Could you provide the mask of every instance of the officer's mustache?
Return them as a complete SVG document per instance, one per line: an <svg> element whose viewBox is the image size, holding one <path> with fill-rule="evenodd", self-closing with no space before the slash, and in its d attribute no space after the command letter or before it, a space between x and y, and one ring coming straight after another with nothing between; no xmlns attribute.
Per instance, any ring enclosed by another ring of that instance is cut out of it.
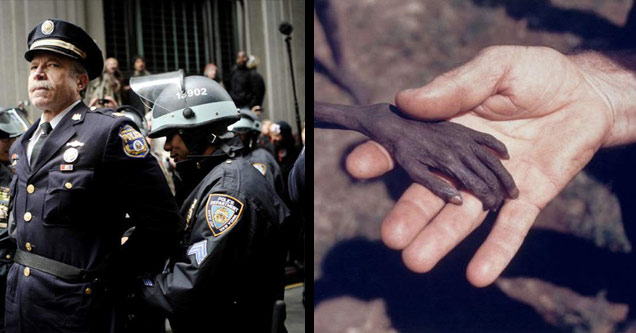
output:
<svg viewBox="0 0 636 333"><path fill-rule="evenodd" d="M46 81L35 81L29 85L29 90L32 92L36 90L41 88L44 89L52 89L52 85L50 82Z"/></svg>

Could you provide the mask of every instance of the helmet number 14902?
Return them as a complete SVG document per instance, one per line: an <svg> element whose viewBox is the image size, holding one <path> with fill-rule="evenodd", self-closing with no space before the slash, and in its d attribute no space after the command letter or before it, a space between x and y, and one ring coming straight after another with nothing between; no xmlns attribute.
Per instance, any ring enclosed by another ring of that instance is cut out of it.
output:
<svg viewBox="0 0 636 333"><path fill-rule="evenodd" d="M205 88L197 88L193 89L190 89L186 91L182 92L184 93L178 92L176 94L178 99L182 99L188 97L196 96L207 95L207 89Z"/></svg>

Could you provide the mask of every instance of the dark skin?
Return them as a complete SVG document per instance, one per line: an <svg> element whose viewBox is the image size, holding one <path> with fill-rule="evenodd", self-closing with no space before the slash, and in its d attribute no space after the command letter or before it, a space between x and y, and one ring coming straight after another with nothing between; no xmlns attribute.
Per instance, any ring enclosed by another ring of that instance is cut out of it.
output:
<svg viewBox="0 0 636 333"><path fill-rule="evenodd" d="M453 178L482 201L484 210L496 210L502 204L506 197L517 198L519 192L512 177L502 165L500 160L493 152L505 159L509 158L505 145L489 134L478 132L459 124L448 122L426 122L413 120L403 117L395 106L386 103L363 106L349 106L314 102L314 121L317 128L347 129L359 132L385 147L395 161L402 166L411 178L427 188L436 195L448 202L461 205L462 201L459 192L454 186L438 177L433 173L438 172Z"/></svg>

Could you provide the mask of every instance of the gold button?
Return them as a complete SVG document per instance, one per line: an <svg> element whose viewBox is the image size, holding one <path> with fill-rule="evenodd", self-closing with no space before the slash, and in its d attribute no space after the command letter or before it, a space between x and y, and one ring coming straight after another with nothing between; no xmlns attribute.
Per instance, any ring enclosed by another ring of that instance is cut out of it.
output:
<svg viewBox="0 0 636 333"><path fill-rule="evenodd" d="M71 189L73 185L71 184L73 183L67 182L66 182L64 186L66 187L64 188Z"/></svg>
<svg viewBox="0 0 636 333"><path fill-rule="evenodd" d="M9 254L8 253L5 257L7 258L5 259L11 259L11 255Z"/></svg>
<svg viewBox="0 0 636 333"><path fill-rule="evenodd" d="M31 251L32 250L32 246L30 242L26 242L25 247L27 251Z"/></svg>
<svg viewBox="0 0 636 333"><path fill-rule="evenodd" d="M90 287L85 289L85 293L86 295L90 295L92 294L92 290Z"/></svg>
<svg viewBox="0 0 636 333"><path fill-rule="evenodd" d="M28 222L32 219L32 214L30 212L26 212L24 215L24 219L27 223Z"/></svg>
<svg viewBox="0 0 636 333"><path fill-rule="evenodd" d="M34 185L30 184L27 187L27 192L30 194L34 193L35 189Z"/></svg>
<svg viewBox="0 0 636 333"><path fill-rule="evenodd" d="M28 267L27 266L24 270L24 274L27 278L30 274L30 268Z"/></svg>

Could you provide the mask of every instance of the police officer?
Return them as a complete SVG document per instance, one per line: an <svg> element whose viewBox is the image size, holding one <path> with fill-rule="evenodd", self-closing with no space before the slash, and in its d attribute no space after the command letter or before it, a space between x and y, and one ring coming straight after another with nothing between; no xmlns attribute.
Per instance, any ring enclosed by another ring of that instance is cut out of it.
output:
<svg viewBox="0 0 636 333"><path fill-rule="evenodd" d="M9 150L15 140L26 131L28 123L18 115L18 111L14 108L6 108L4 109L0 109L0 188L4 187L8 188L11 180L13 176L13 172L10 165L10 161Z"/></svg>
<svg viewBox="0 0 636 333"><path fill-rule="evenodd" d="M8 236L7 220L9 203L9 187L13 174L13 169L9 162L10 158L9 154L9 150L14 141L27 129L27 122L19 116L18 111L13 108L0 109L0 295L0 299L4 300L6 285L6 281L8 270L12 262L14 247ZM3 332L4 326L4 315L0 317L0 331ZM0 313L4 314L4 301L0 305Z"/></svg>
<svg viewBox="0 0 636 333"><path fill-rule="evenodd" d="M36 26L28 35L28 46L25 57L29 64L28 92L31 103L42 111L42 115L11 148L11 156L16 172L11 182L12 206L9 221L9 231L17 246L13 264L9 271L6 294L6 327L8 332L120 332L121 316L119 296L124 286L146 271L160 269L168 251L178 244L178 231L182 227L177 208L155 159L148 156L148 146L132 121L99 110L91 111L80 99L80 91L85 88L89 80L99 76L103 67L102 53L91 37L81 28L64 21L47 19ZM136 231L122 247L120 240L126 213L136 221Z"/></svg>
<svg viewBox="0 0 636 333"><path fill-rule="evenodd" d="M144 280L143 295L144 300L166 313L175 332L195 332L202 327L207 331L230 332L271 332L273 306L276 300L283 298L284 256L278 229L288 215L288 209L259 171L240 155L241 141L226 127L238 119L238 111L229 94L216 82L203 76L184 77L177 72L174 80L157 75L157 82L172 81L176 83L165 87L158 86L161 92L143 90L153 85L148 81L138 87L135 79L131 80L131 88L143 98L159 97L153 100L151 137L166 136L165 148L177 162L177 171L187 184L195 184L181 207L181 212L187 223L181 250L172 257L163 273Z"/></svg>
<svg viewBox="0 0 636 333"><path fill-rule="evenodd" d="M286 194L284 181L281 172L280 167L272 154L258 145L257 141L261 133L261 123L253 112L244 109L240 111L240 120L227 127L231 131L240 137L242 143L245 148L243 153L250 163L265 176L269 183L274 187L281 198L285 198Z"/></svg>
<svg viewBox="0 0 636 333"><path fill-rule="evenodd" d="M307 214L309 212L305 205L307 204L306 197L305 174L305 148L304 146L301 152L290 172L288 180L288 191L292 208L294 205L301 213L303 221L303 229L301 234L303 249L302 253L303 255L303 264L305 261L306 253L305 230L307 230L309 218ZM302 301L304 306L306 306L305 301L305 289L303 289L303 297ZM304 287L307 286L311 287L312 286L307 284L306 275L304 275Z"/></svg>

